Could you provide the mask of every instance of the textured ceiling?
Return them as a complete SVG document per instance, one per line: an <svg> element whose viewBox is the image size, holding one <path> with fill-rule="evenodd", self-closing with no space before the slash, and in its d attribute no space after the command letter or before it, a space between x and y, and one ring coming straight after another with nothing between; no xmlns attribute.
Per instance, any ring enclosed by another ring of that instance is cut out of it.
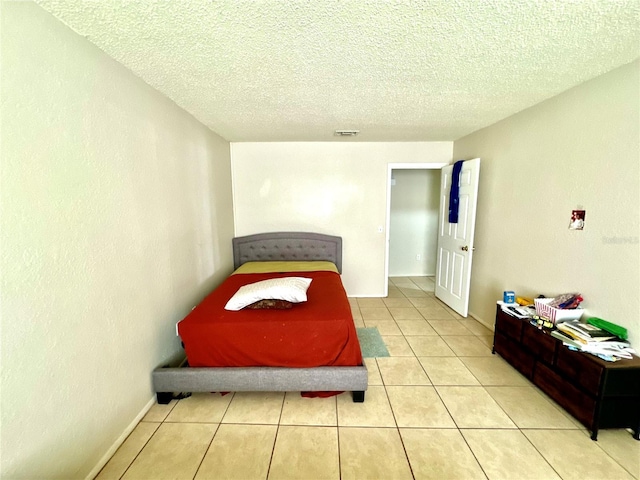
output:
<svg viewBox="0 0 640 480"><path fill-rule="evenodd" d="M37 3L229 141L333 141L335 129L358 129L360 141L414 141L453 140L493 123L640 56L640 0L434 0L430 1L336 0L178 0L37 0Z"/></svg>

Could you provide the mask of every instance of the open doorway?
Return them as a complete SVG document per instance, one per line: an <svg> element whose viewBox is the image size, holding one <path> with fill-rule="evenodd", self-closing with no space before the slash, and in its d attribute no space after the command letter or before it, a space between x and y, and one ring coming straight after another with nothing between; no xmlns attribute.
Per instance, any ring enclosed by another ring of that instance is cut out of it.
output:
<svg viewBox="0 0 640 480"><path fill-rule="evenodd" d="M407 278L412 277L421 282L429 280L433 281L436 271L438 229L440 169L447 164L390 164L389 169L387 197L387 219L386 268L387 289L384 295L388 294L388 281L390 277L399 278Z"/></svg>

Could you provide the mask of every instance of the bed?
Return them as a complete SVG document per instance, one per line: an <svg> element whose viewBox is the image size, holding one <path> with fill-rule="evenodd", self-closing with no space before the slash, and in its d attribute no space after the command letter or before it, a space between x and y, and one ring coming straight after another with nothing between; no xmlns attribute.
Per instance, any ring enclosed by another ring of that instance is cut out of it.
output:
<svg viewBox="0 0 640 480"><path fill-rule="evenodd" d="M368 383L368 374L362 358L355 328L340 276L342 269L342 237L306 232L274 232L233 238L234 272L183 320L177 325L187 357L176 365L159 367L153 371L152 380L158 403L167 404L177 393L198 392L281 391L322 392L351 391L354 402L363 402ZM224 310L224 305L239 287L266 279L292 277L311 278L307 301L287 310L256 310L242 315ZM290 266L290 261L304 265L293 272L278 270ZM336 272L315 268L328 262ZM293 340L288 338L289 332L297 332ZM259 360L254 353L258 351L262 352Z"/></svg>

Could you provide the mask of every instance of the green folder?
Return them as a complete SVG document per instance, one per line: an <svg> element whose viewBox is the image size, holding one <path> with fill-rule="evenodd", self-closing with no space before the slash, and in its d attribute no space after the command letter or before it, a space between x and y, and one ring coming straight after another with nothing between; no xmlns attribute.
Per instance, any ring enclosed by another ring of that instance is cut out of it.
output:
<svg viewBox="0 0 640 480"><path fill-rule="evenodd" d="M587 319L587 323L588 323L604 330L615 335L624 340L628 339L628 334L627 329L621 326L612 323L597 317L592 317Z"/></svg>

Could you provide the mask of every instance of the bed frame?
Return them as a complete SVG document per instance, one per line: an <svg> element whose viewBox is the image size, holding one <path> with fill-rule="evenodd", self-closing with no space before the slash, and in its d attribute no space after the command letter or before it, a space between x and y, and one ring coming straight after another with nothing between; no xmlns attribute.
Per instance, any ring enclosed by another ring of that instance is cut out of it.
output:
<svg viewBox="0 0 640 480"><path fill-rule="evenodd" d="M363 361L361 366L333 366L309 368L267 367L207 367L189 368L185 358L178 365L158 367L153 371L152 380L158 403L167 404L175 397L174 393L195 392L283 391L352 391L353 402L363 402L368 385L368 373ZM301 232L273 232L239 237L232 239L234 265L234 269L249 261L296 261L327 260L335 263L340 273L342 272L342 237L315 233Z"/></svg>

